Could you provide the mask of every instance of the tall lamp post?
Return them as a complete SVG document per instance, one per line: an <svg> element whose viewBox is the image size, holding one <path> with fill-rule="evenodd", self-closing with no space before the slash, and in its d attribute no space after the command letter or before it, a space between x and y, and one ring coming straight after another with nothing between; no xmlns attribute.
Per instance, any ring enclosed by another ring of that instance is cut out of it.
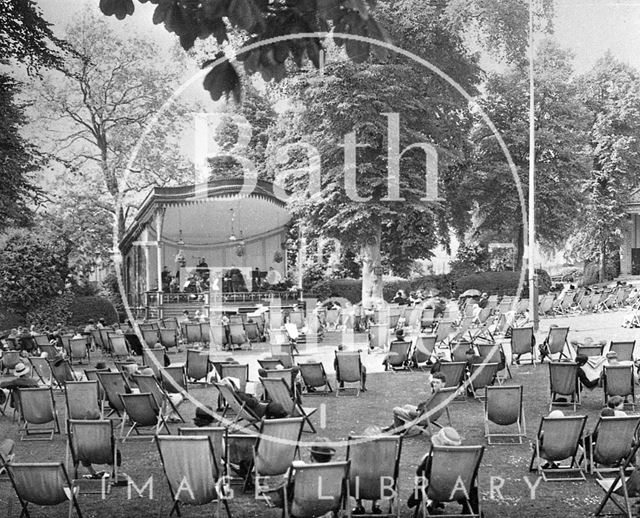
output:
<svg viewBox="0 0 640 518"><path fill-rule="evenodd" d="M529 112L529 182L528 205L528 270L529 290L530 316L533 322L534 331L538 329L539 322L538 309L538 299L537 282L535 270L535 180L535 113L534 80L534 35L533 12L533 0L529 0Z"/></svg>

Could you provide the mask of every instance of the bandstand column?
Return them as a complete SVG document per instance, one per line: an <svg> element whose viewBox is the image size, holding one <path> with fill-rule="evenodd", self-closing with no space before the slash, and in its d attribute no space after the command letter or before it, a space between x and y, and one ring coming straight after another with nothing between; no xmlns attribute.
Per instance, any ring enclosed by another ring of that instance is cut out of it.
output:
<svg viewBox="0 0 640 518"><path fill-rule="evenodd" d="M166 207L159 207L155 213L156 248L157 275L158 285L158 292L163 292L162 281L162 270L164 262L163 256L164 254L164 245L162 239L162 233L164 218Z"/></svg>

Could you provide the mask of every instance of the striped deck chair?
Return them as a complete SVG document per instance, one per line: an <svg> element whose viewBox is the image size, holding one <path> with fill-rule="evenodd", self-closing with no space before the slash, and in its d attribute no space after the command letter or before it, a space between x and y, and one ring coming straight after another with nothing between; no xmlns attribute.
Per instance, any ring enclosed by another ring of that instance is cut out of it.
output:
<svg viewBox="0 0 640 518"><path fill-rule="evenodd" d="M555 405L573 405L575 412L577 405L580 405L580 384L578 381L578 364L573 362L549 362L549 374L551 399L549 405L549 411Z"/></svg>
<svg viewBox="0 0 640 518"><path fill-rule="evenodd" d="M512 444L509 442L502 442L503 439L514 438L521 444L526 435L526 425L523 404L523 387L520 385L507 386L487 387L486 391L484 420L485 434L488 444ZM490 423L493 423L501 427L516 426L516 430L510 433L504 431L499 433L491 430Z"/></svg>
<svg viewBox="0 0 640 518"><path fill-rule="evenodd" d="M434 351L436 342L436 335L425 335L421 334L417 336L413 345L413 352L411 357L412 367L423 370L427 367L427 363L430 361Z"/></svg>
<svg viewBox="0 0 640 518"><path fill-rule="evenodd" d="M603 369L604 395L605 401L605 406L610 396L620 396L624 398L626 404L631 405L633 411L635 411L635 382L633 370L633 365L605 365ZM628 400L630 396L631 401Z"/></svg>
<svg viewBox="0 0 640 518"><path fill-rule="evenodd" d="M290 417L303 417L311 432L314 433L316 432L315 428L311 422L310 418L317 410L317 408L309 407L303 407L301 403L295 398L288 383L284 379L278 378L265 378L261 377L260 380L263 385L268 399L281 405Z"/></svg>
<svg viewBox="0 0 640 518"><path fill-rule="evenodd" d="M375 514L388 517L399 516L400 512L397 489L402 443L403 438L399 436L385 436L350 436L348 440L346 458L351 464L349 478L350 495L357 500L382 501L387 503L388 509L386 513Z"/></svg>
<svg viewBox="0 0 640 518"><path fill-rule="evenodd" d="M95 420L100 419L102 414L100 405L99 392L98 388L99 384L98 381L81 381L77 382L67 382L65 394L67 420Z"/></svg>
<svg viewBox="0 0 640 518"><path fill-rule="evenodd" d="M562 417L543 417L540 422L539 430L536 437L535 448L530 462L529 471L537 471L538 475L542 477L544 481L567 480L585 480L585 476L580 462L577 458L587 416L564 416ZM560 462L569 460L568 466L561 466Z"/></svg>
<svg viewBox="0 0 640 518"><path fill-rule="evenodd" d="M309 517L324 516L330 513L331 516L338 516L340 511L349 506L349 496L348 483L350 468L349 461L309 464L299 461L293 461L290 472L288 483L285 487L285 500L283 514L285 518L292 516L299 517ZM292 487L292 495L288 495L288 487Z"/></svg>
<svg viewBox="0 0 640 518"><path fill-rule="evenodd" d="M299 364L300 373L302 377L304 385L306 389L306 393L312 395L327 395L333 392L331 385L329 382L322 362L310 362Z"/></svg>
<svg viewBox="0 0 640 518"><path fill-rule="evenodd" d="M168 435L157 437L156 442L167 481L171 492L173 504L170 515L175 511L180 516L180 505L189 505L200 506L213 502L217 503L216 516L220 516L220 509L223 504L228 516L231 517L222 479L223 473L216 458L216 453L209 437L205 436L183 436Z"/></svg>
<svg viewBox="0 0 640 518"><path fill-rule="evenodd" d="M55 506L67 502L69 507L67 516L72 517L72 510L75 509L78 518L82 518L82 513L76 498L77 490L73 485L62 462L54 462L50 463L13 463L7 465L8 475L22 508L21 516L30 517L28 505L32 504L40 506Z"/></svg>
<svg viewBox="0 0 640 518"><path fill-rule="evenodd" d="M123 444L133 431L140 437L153 438L159 434L163 427L169 435L170 431L158 404L154 396L150 393L136 393L132 394L119 394L127 418L131 421L131 425L126 434L122 435ZM152 434L140 434L140 428L152 428ZM123 427L122 431L124 431L125 419L123 419Z"/></svg>
<svg viewBox="0 0 640 518"><path fill-rule="evenodd" d="M21 440L37 440L41 439L52 440L54 434L60 433L60 429L52 388L42 387L40 388L22 388L17 390L17 400L22 424L20 430L21 436Z"/></svg>

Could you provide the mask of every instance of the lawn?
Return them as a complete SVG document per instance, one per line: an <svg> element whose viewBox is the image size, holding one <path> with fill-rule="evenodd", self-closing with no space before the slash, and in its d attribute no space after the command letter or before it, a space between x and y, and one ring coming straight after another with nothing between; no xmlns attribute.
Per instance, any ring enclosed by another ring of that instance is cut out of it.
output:
<svg viewBox="0 0 640 518"><path fill-rule="evenodd" d="M548 414L548 370L546 365L512 366L513 379L506 382L524 385L528 441L521 445L497 446L486 447L480 471L480 487L486 517L554 517L573 518L591 516L603 493L590 475L585 482L541 482L535 486L535 498L531 498L530 486L537 483L537 477L528 471L531 449L530 443L535 436L541 416ZM368 391L357 397L335 397L305 396L304 406L325 406L326 427L321 429L320 411L311 418L318 429L318 435L303 433L303 442L323 437L337 441L346 439L350 434L361 434L369 424L384 426L391 422L391 408L407 402L419 402L427 393L427 374L420 372L372 372L379 369L370 368ZM80 496L80 503L85 517L102 517L167 516L171 507L170 496L155 445L148 440L133 440L119 445L123 457L122 470L140 487L153 476L153 499L149 499L149 491L142 498L126 487L115 488L104 500L98 495ZM637 330L619 328L625 315L620 312L603 315L582 316L543 321L537 340L543 339L550 323L569 324L574 331L572 337L617 338L622 339L637 336ZM9 437L16 440L16 462L65 460L67 454L64 434L55 436L52 442L20 442L16 424L8 417L0 417L0 438ZM406 501L413 487L413 478L418 460L428 450L429 440L424 435L404 439L402 450L399 485L402 516L411 516ZM464 438L464 444L485 444L483 433L483 404L473 400L454 403L450 406L453 425ZM238 486L234 486L235 494L230 503L232 515L238 517L279 516L279 510L268 509L263 502L254 500L253 494L242 494ZM576 413L588 416L587 429L592 429L603 404L602 388L583 393L582 405ZM19 517L20 506L6 477L0 480L0 516ZM217 396L212 388L195 387L190 389L191 395L206 404L213 404ZM66 517L66 506L55 509L33 508L32 516ZM185 516L210 516L214 508L210 505L199 508L185 508ZM61 421L64 417L64 396L57 392L56 402ZM184 407L184 415L192 419L195 409L191 405ZM345 448L339 446L336 459L344 458ZM302 446L302 459L309 460L308 448ZM372 365L378 361L368 357L366 362Z"/></svg>

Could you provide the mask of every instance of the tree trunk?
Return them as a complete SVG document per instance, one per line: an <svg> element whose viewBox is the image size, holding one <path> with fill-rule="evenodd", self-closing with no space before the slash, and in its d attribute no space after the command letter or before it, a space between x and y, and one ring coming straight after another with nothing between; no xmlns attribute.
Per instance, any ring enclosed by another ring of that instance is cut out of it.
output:
<svg viewBox="0 0 640 518"><path fill-rule="evenodd" d="M383 301L383 287L381 269L382 266L380 249L381 231L379 226L375 233L375 238L369 239L367 243L361 247L362 265L362 301L363 307L369 307ZM378 268L378 273L376 273L376 268Z"/></svg>
<svg viewBox="0 0 640 518"><path fill-rule="evenodd" d="M599 282L602 283L606 281L606 256L607 244L604 240L600 247L599 262Z"/></svg>

